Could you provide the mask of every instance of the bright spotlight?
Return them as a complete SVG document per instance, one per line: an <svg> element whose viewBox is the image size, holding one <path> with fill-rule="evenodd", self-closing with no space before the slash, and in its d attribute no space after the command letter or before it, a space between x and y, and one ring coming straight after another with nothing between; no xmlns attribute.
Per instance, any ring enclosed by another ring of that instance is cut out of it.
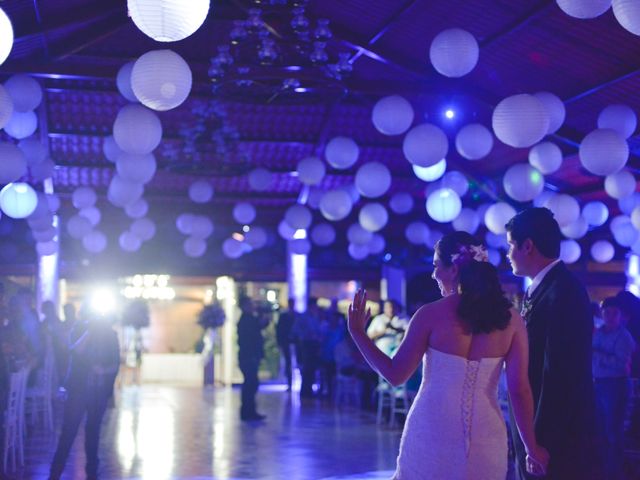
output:
<svg viewBox="0 0 640 480"><path fill-rule="evenodd" d="M114 311L115 309L116 299L114 295L110 290L104 289L98 289L92 293L91 298L90 305L92 310L97 313L101 315L105 315Z"/></svg>
<svg viewBox="0 0 640 480"><path fill-rule="evenodd" d="M455 111L451 109L447 109L445 112L445 117L448 119L453 119L455 116Z"/></svg>

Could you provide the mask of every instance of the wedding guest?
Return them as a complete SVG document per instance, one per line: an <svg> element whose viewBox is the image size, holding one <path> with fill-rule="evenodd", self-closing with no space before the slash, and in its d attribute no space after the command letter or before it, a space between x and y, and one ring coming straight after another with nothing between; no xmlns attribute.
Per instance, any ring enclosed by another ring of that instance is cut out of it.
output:
<svg viewBox="0 0 640 480"><path fill-rule="evenodd" d="M296 357L301 369L302 384L301 385L300 396L308 398L314 395L313 389L319 364L320 351L322 335L320 325L320 316L316 298L309 298L307 311L299 315L292 330L292 335L296 341Z"/></svg>
<svg viewBox="0 0 640 480"><path fill-rule="evenodd" d="M367 335L375 342L376 346L386 354L390 354L393 349L397 347L408 324L408 319L400 316L400 308L396 301L390 299L383 302L383 312L373 318L367 330Z"/></svg>
<svg viewBox="0 0 640 480"><path fill-rule="evenodd" d="M292 387L292 368L291 347L292 341L291 334L296 318L296 313L294 309L295 299L289 297L288 302L288 309L279 313L278 320L276 326L276 338L280 353L284 361L284 371L287 382L287 391L290 391Z"/></svg>

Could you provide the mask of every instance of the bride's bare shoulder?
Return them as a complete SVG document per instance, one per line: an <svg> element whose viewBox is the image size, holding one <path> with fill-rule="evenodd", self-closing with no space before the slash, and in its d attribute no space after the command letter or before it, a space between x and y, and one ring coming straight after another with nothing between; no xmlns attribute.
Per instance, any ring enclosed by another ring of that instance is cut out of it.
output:
<svg viewBox="0 0 640 480"><path fill-rule="evenodd" d="M420 319L423 321L427 321L430 319L438 318L443 312L448 311L455 310L456 307L459 300L458 295L449 295L433 302L425 304L418 309L414 315L414 319Z"/></svg>

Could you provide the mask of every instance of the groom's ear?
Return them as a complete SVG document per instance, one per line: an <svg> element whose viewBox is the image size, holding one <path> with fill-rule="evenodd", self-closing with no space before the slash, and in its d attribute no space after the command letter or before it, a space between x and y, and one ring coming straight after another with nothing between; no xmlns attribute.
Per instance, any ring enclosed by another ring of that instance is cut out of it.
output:
<svg viewBox="0 0 640 480"><path fill-rule="evenodd" d="M521 248L525 254L531 254L535 251L535 246L533 242L529 237L522 242Z"/></svg>

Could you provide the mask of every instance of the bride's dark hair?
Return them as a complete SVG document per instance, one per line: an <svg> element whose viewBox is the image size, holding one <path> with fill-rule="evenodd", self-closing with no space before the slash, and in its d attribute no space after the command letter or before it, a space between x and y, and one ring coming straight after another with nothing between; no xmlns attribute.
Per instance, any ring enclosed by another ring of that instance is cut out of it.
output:
<svg viewBox="0 0 640 480"><path fill-rule="evenodd" d="M441 262L446 266L451 266L455 263L458 267L459 292L461 296L457 312L464 322L468 324L472 333L490 333L495 330L503 330L508 326L511 316L511 303L505 296L499 281L498 273L495 267L486 260L486 251L481 242L467 232L454 232L442 237L435 247Z"/></svg>

